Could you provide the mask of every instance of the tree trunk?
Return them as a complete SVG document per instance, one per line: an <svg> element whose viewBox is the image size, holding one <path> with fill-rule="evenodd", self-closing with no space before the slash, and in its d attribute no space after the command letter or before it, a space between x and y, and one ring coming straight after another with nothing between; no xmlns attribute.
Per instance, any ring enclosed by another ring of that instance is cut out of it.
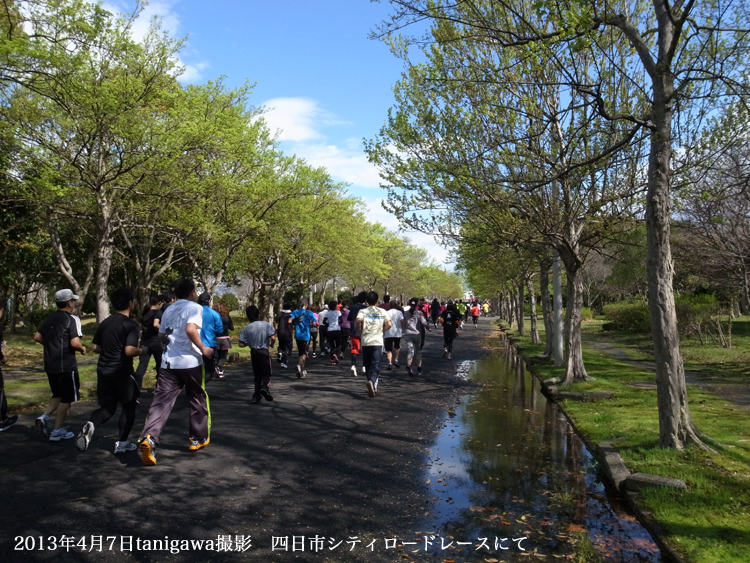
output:
<svg viewBox="0 0 750 563"><path fill-rule="evenodd" d="M652 118L654 126L651 132L646 205L648 302L650 313L655 362L660 433L659 440L660 447L682 450L690 443L706 448L698 436L690 415L678 330L673 290L673 265L670 243L670 178L673 106L674 83L671 74L657 65L658 72L653 78L653 89ZM674 29L665 7L656 2L659 25L659 58L666 57Z"/></svg>
<svg viewBox="0 0 750 563"><path fill-rule="evenodd" d="M98 254L98 259L96 281L96 293L97 309L96 316L98 325L110 315L110 309L108 295L108 288L109 276L112 262L113 250L111 239L107 233L106 239L102 242L100 242L100 246Z"/></svg>
<svg viewBox="0 0 750 563"><path fill-rule="evenodd" d="M545 332L545 346L544 355L552 358L553 352L554 326L552 305L549 295L549 274L552 262L549 258L544 258L540 263L540 285L542 308Z"/></svg>
<svg viewBox="0 0 750 563"><path fill-rule="evenodd" d="M525 302L524 293L524 282L522 278L517 285L518 289L517 304L517 319L518 331L520 336L525 336L524 309Z"/></svg>
<svg viewBox="0 0 750 563"><path fill-rule="evenodd" d="M562 290L562 278L560 256L556 255L553 261L553 305L554 309L553 328L553 347L554 365L560 368L563 364L563 335Z"/></svg>
<svg viewBox="0 0 750 563"><path fill-rule="evenodd" d="M531 277L528 277L526 281L529 294L530 306L530 314L531 332L532 344L538 344L541 342L537 326L537 318L536 303L533 283Z"/></svg>
<svg viewBox="0 0 750 563"><path fill-rule="evenodd" d="M565 379L560 385L566 385L575 381L585 381L593 379L586 373L582 353L581 328L581 312L583 305L583 275L582 264L578 258L571 253L566 253L564 262L566 266L567 282L567 303L565 319L565 359L567 363Z"/></svg>

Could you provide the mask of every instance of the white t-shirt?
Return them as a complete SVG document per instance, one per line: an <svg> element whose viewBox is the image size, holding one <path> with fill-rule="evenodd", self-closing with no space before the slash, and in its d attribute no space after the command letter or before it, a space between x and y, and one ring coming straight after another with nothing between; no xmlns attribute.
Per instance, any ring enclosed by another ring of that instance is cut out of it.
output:
<svg viewBox="0 0 750 563"><path fill-rule="evenodd" d="M328 320L328 331L338 331L342 329L339 324L339 320L341 316L341 312L337 310L330 310L326 313L326 317Z"/></svg>
<svg viewBox="0 0 750 563"><path fill-rule="evenodd" d="M402 337L402 321L404 317L403 313L397 309L390 309L386 313L392 324L391 328L387 330L384 334L384 338L398 338Z"/></svg>
<svg viewBox="0 0 750 563"><path fill-rule="evenodd" d="M357 319L363 319L363 327L361 333L361 342L362 346L383 346L383 327L387 318L386 311L376 306L370 306L358 312Z"/></svg>
<svg viewBox="0 0 750 563"><path fill-rule="evenodd" d="M202 326L203 308L196 303L183 299L179 299L167 308L163 315L158 333L167 335L169 341L166 352L162 357L162 368L185 369L196 367L203 364L203 358L199 348L191 342L186 333L186 327L188 323L194 323L200 331Z"/></svg>

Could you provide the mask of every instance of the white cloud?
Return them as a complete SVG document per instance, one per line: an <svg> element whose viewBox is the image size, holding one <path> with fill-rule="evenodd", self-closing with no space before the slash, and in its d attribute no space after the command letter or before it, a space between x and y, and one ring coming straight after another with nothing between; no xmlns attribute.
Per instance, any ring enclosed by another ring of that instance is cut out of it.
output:
<svg viewBox="0 0 750 563"><path fill-rule="evenodd" d="M263 103L267 110L263 117L272 132L278 132L280 141L301 142L324 138L322 134L317 129L325 113L314 99L299 97L290 97L288 98L275 98Z"/></svg>
<svg viewBox="0 0 750 563"><path fill-rule="evenodd" d="M272 98L263 104L267 110L263 117L272 132L278 133L278 139L287 144L290 152L304 159L312 165L326 168L334 178L362 188L377 188L381 182L376 167L369 162L358 139L347 139L340 145L329 143L326 136L322 131L325 127L348 125L348 123L337 118L334 114L323 109L316 100L303 97Z"/></svg>
<svg viewBox="0 0 750 563"><path fill-rule="evenodd" d="M179 82L183 83L192 84L198 82L202 76L202 71L210 66L205 63L198 63L193 65L184 63L178 60L178 64L183 67L183 72L178 78Z"/></svg>

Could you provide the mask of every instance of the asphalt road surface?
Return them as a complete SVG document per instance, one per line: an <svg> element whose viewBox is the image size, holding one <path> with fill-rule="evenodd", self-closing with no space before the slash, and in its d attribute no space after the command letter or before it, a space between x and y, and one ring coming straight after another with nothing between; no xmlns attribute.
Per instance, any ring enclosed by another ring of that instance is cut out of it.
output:
<svg viewBox="0 0 750 563"><path fill-rule="evenodd" d="M425 453L456 393L466 393L470 384L454 375L461 361L478 359L487 353L481 342L496 330L489 319L480 319L480 329L467 325L454 343L453 362L442 358L442 329L426 335L422 376L410 378L404 368L381 372L378 397L367 398L364 376L351 377L349 355L337 366L329 366L327 357L308 361L308 377L297 380L293 365L284 371L274 361L273 402L250 404L253 384L250 362L226 368L226 378L208 383L212 419L211 444L198 452L188 452L187 404L182 394L162 434L155 467L143 467L138 451L114 456L118 414L98 428L88 452L77 452L73 439L53 444L35 434L36 411L21 415L20 423L0 435L0 486L1 504L0 562L55 561L405 561L411 551L400 542L414 539L414 525L431 505L424 482ZM67 422L75 433L95 407L94 403L76 403ZM152 395L144 392L131 439L136 439L145 419Z"/></svg>

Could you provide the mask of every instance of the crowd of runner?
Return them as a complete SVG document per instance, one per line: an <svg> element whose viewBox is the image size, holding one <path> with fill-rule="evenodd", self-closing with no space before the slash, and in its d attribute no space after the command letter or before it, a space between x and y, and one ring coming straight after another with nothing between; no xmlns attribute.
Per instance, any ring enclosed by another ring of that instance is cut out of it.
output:
<svg viewBox="0 0 750 563"><path fill-rule="evenodd" d="M100 324L92 340L93 351L99 354L97 365L97 391L99 407L92 412L77 435L64 425L72 404L81 398L76 354L86 355L80 319L73 313L79 297L67 288L56 293L57 310L41 322L33 338L44 347L44 366L53 398L35 423L39 434L54 442L74 438L77 449L87 451L96 428L114 416L120 404L119 433L114 454L138 450L144 465L155 465L161 432L183 387L190 405L188 450L197 451L210 443L211 418L206 385L213 377L223 378L234 326L226 305L205 292L198 295L193 281L185 278L176 284L175 291L153 296L141 316L141 325L131 318L135 299L130 289L119 288L109 296L115 313ZM330 366L338 365L349 355L351 376L363 375L368 397L377 397L381 363L385 355L387 371L400 368L402 343L406 349L405 369L409 376L422 375L422 352L426 333L442 327L445 358L451 360L454 339L470 318L476 328L479 316L489 314L489 303L454 301L443 302L412 298L406 304L371 291L358 293L352 303L334 300L319 308L300 298L296 307L287 301L271 322L261 320L258 308L252 304L245 308L248 323L239 333L238 346L250 348L254 387L251 402L271 401L272 349L278 339L276 361L281 369L289 368L296 347L298 360L294 369L297 378L307 377L306 363L312 358L326 358ZM152 357L156 367L156 389L138 441L130 441L143 380ZM7 404L0 370L0 432L17 423L18 416L7 417ZM0 348L0 363L5 361Z"/></svg>

